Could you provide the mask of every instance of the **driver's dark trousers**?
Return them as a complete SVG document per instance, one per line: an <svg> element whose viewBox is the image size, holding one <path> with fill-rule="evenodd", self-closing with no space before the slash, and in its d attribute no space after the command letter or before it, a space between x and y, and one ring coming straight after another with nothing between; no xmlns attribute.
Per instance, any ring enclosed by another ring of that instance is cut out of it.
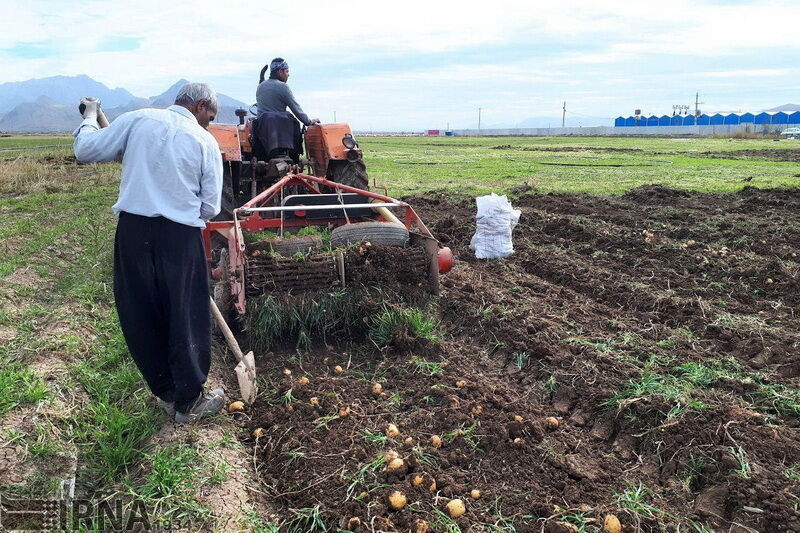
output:
<svg viewBox="0 0 800 533"><path fill-rule="evenodd" d="M178 223L162 217L147 217L122 212L116 230L114 256L114 294L120 323L129 351L153 394L168 402L174 402L178 411L185 412L201 393L210 368L210 325L208 271L200 229Z"/></svg>

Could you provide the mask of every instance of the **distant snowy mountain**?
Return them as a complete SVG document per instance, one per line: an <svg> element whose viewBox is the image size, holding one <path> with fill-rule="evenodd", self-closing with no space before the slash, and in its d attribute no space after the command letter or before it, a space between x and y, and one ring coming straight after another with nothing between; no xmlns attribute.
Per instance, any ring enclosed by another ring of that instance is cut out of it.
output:
<svg viewBox="0 0 800 533"><path fill-rule="evenodd" d="M85 75L71 77L60 76L22 82L0 84L0 132L48 133L71 132L82 120L76 109L80 98L86 96L95 96L101 99L104 112L111 121L123 113L147 107L164 108L172 105L180 88L188 82L185 78L178 81L161 94L147 98L136 97L124 89L111 89ZM218 94L220 109L215 122L222 123L238 123L238 118L234 115L237 108L248 108L249 105L222 94Z"/></svg>
<svg viewBox="0 0 800 533"><path fill-rule="evenodd" d="M790 104L785 104L780 106L773 108L765 110L767 112L777 112L781 111L786 112L791 112L800 111L800 105Z"/></svg>
<svg viewBox="0 0 800 533"><path fill-rule="evenodd" d="M34 102L42 96L47 97L58 103L76 105L80 98L89 95L95 96L101 99L103 105L109 108L126 104L135 97L125 89L110 89L105 85L85 75L73 76L75 77L58 76L29 80L21 82L12 82L0 84L0 113L8 112L21 103Z"/></svg>

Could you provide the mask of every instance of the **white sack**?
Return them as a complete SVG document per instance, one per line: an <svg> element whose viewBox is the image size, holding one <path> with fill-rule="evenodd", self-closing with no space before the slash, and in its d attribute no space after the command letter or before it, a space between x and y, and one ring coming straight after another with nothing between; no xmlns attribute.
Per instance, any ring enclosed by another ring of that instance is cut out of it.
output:
<svg viewBox="0 0 800 533"><path fill-rule="evenodd" d="M514 210L506 195L500 196L493 193L489 195L476 198L477 210L476 223L476 231L471 240L470 247L479 259L501 258L513 255L512 231L519 221L521 210Z"/></svg>

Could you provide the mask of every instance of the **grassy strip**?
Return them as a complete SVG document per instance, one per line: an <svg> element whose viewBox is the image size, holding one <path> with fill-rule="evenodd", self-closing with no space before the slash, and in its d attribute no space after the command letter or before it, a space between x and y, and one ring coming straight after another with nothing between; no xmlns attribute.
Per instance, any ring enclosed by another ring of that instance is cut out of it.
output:
<svg viewBox="0 0 800 533"><path fill-rule="evenodd" d="M436 323L423 310L413 307L407 307L400 296L376 289L364 290L351 289L309 297L286 300L279 300L272 296L254 299L250 306L250 311L245 319L248 332L256 350L265 351L288 341L294 343L297 349L308 350L317 342L340 339L352 340L366 337L379 348L418 339L434 342L438 340L435 333Z"/></svg>

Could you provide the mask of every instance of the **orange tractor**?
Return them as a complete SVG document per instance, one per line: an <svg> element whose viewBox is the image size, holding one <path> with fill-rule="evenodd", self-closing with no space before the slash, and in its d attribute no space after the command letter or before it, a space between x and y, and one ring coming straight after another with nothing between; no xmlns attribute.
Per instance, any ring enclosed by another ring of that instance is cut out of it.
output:
<svg viewBox="0 0 800 533"><path fill-rule="evenodd" d="M306 159L301 159L303 145L297 142L277 144L263 138L271 136L270 124L259 123L262 117L245 121L246 111L238 110L240 125L210 125L209 130L219 143L225 167L222 213L203 230L207 254L215 279L215 300L223 310L246 313L246 298L276 293L297 294L326 291L358 282L363 272L373 274L377 264L384 270L383 274L401 282L426 287L436 295L439 290L438 275L451 269L452 255L449 249L441 246L409 204L368 190L367 173L358 144L347 123L311 125L304 133ZM321 238L313 236L294 236L299 228L321 226L330 229L330 245L324 250ZM258 232L273 232L278 238L259 238Z"/></svg>
<svg viewBox="0 0 800 533"><path fill-rule="evenodd" d="M245 120L247 110L240 109L235 112L240 121L239 125L210 124L208 128L219 144L224 164L224 182L221 212L217 219L230 218L234 209L289 173L309 169L312 175L352 187L368 190L368 177L362 154L348 124L341 123L310 126L301 133L295 120L287 113L276 113L278 121L272 121L280 127L282 118L297 125L298 130L293 137L303 134L308 159L301 163L302 139L276 145L258 139L259 122L271 117Z"/></svg>

